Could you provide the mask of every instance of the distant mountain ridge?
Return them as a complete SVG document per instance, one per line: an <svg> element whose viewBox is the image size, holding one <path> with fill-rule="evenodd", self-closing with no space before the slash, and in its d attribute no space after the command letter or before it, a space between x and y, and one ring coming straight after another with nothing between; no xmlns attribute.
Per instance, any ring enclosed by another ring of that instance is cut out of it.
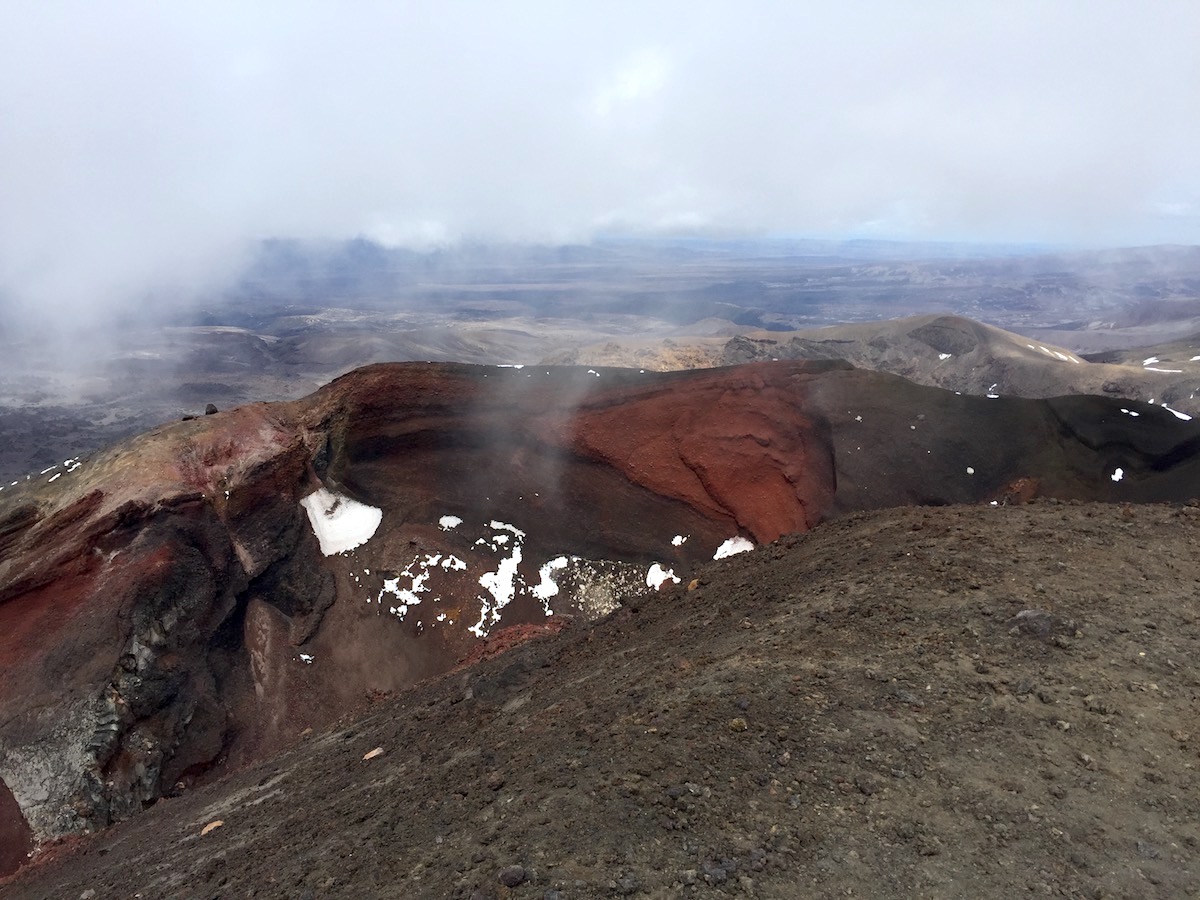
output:
<svg viewBox="0 0 1200 900"><path fill-rule="evenodd" d="M733 338L725 345L719 361L726 365L766 359L842 359L860 368L897 374L915 382L970 394L1044 398L1074 394L1099 394L1166 404L1188 415L1200 416L1200 338L1176 342L1168 347L1144 348L1145 358L1120 352L1090 357L958 316L928 315L888 321L845 325L785 334L748 333Z"/></svg>

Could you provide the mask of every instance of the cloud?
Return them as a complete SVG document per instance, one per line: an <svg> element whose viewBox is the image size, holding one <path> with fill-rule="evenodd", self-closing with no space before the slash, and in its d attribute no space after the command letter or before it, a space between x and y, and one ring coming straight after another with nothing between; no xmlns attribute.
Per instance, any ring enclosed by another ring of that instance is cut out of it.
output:
<svg viewBox="0 0 1200 900"><path fill-rule="evenodd" d="M633 107L647 104L662 92L670 69L664 53L646 49L619 65L613 75L605 81L595 95L593 106L596 116L606 120L620 115Z"/></svg>
<svg viewBox="0 0 1200 900"><path fill-rule="evenodd" d="M1200 241L1196 217L1170 212L1200 208L1200 64L1191 44L1200 27L1200 6L1182 2L855 3L834 5L759 3L149 3L81 4L49 1L10 8L0 40L0 301L8 318L55 310L79 322L102 317L130 298L201 295L237 268L245 242L264 237L374 237L388 244L424 247L465 237L553 241L584 240L598 233L877 234L895 237L1129 242Z"/></svg>

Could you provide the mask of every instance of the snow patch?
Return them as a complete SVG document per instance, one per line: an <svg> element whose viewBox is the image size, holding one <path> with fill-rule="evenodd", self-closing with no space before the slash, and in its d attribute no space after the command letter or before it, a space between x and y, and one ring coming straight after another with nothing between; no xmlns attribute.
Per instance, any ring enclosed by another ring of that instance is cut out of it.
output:
<svg viewBox="0 0 1200 900"><path fill-rule="evenodd" d="M459 517L451 515L444 515L439 520L439 527L444 531L448 531L453 529L462 524L463 520Z"/></svg>
<svg viewBox="0 0 1200 900"><path fill-rule="evenodd" d="M951 358L953 354L947 353L939 353L938 356L940 360L945 360Z"/></svg>
<svg viewBox="0 0 1200 900"><path fill-rule="evenodd" d="M713 556L713 560L718 560L738 554L751 551L755 549L754 544L747 539L741 536L735 536L722 543Z"/></svg>
<svg viewBox="0 0 1200 900"><path fill-rule="evenodd" d="M967 466L966 469L966 474L971 475L975 474L975 469L971 466Z"/></svg>
<svg viewBox="0 0 1200 900"><path fill-rule="evenodd" d="M555 570L566 569L569 560L564 556L560 556L549 561L539 568L540 583L530 589L533 596L539 600L546 601L559 593L559 588L551 576ZM544 608L547 615L552 614L548 604L544 603Z"/></svg>
<svg viewBox="0 0 1200 900"><path fill-rule="evenodd" d="M680 580L671 569L664 569L659 563L654 563L647 572L646 581L647 586L657 590L668 580L674 583L679 583Z"/></svg>
<svg viewBox="0 0 1200 900"><path fill-rule="evenodd" d="M481 638L487 635L486 625L496 624L500 619L500 611L512 601L515 595L516 587L517 568L522 558L521 544L517 542L510 555L501 560L496 571L486 573L479 578L479 583L491 596L491 604L485 597L480 597L482 606L480 620L469 629L472 633Z"/></svg>
<svg viewBox="0 0 1200 900"><path fill-rule="evenodd" d="M1110 477L1113 482L1119 482L1123 479L1124 475L1124 471L1121 467L1117 467L1114 471Z"/></svg>
<svg viewBox="0 0 1200 900"><path fill-rule="evenodd" d="M1191 421L1192 416L1174 409L1168 406L1164 403L1161 407L1172 414L1177 418L1184 421Z"/></svg>
<svg viewBox="0 0 1200 900"><path fill-rule="evenodd" d="M525 532L512 525L493 519L489 524L493 532L508 532L509 534L494 534L490 549L497 550L509 540L510 533L514 539L510 554L500 561L495 572L488 572L479 577L479 581L491 598L480 595L481 609L479 621L467 630L481 638L486 636L489 628L500 620L500 611L514 599L518 585L518 567L522 559L522 548Z"/></svg>
<svg viewBox="0 0 1200 900"><path fill-rule="evenodd" d="M1142 363L1143 366L1149 366L1160 361L1157 356L1151 356L1151 357L1144 359Z"/></svg>
<svg viewBox="0 0 1200 900"><path fill-rule="evenodd" d="M678 535L678 534L673 537L671 542L674 546L678 547L683 545L687 541L690 536Z"/></svg>
<svg viewBox="0 0 1200 900"><path fill-rule="evenodd" d="M412 571L412 565L418 561L414 560L395 578L384 580L384 584L375 601L382 604L384 594L389 594L395 597L400 603L389 607L389 613L403 619L407 613L409 606L421 605L422 599L418 594L428 592L429 588L425 584L429 578L429 573L425 571L415 575ZM399 587L401 578L410 578L410 586L406 588Z"/></svg>
<svg viewBox="0 0 1200 900"><path fill-rule="evenodd" d="M1182 370L1176 369L1166 369L1149 366L1145 367L1145 371L1149 371L1161 373L1176 374L1182 373Z"/></svg>
<svg viewBox="0 0 1200 900"><path fill-rule="evenodd" d="M306 512L323 554L328 556L348 551L364 544L374 535L382 520L382 510L321 488L299 501Z"/></svg>

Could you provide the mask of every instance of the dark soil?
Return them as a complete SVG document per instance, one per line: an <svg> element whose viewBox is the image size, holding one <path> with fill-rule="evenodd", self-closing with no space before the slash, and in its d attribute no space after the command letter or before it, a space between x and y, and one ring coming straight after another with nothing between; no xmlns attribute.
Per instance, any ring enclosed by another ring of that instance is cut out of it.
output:
<svg viewBox="0 0 1200 900"><path fill-rule="evenodd" d="M5 898L722 897L1179 897L1200 895L1200 734L1195 713L1200 694L1200 508L1048 504L891 510L852 516L705 568L692 588L637 599L592 629L570 628L377 703L331 732L311 735L269 762L168 800L88 841L44 849L42 860L2 887Z"/></svg>

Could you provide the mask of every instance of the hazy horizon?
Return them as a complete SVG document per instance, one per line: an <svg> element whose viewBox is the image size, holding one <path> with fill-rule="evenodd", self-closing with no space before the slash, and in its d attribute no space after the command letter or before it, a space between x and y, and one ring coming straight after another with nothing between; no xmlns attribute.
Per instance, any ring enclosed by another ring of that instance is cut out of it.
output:
<svg viewBox="0 0 1200 900"><path fill-rule="evenodd" d="M467 241L559 244L618 237L875 239L1053 246L1200 244L1200 70L1192 44L1200 29L1200 6L1098 2L957 4L935 3L662 3L230 4L12 4L0 40L0 306L9 324L51 315L85 328L151 296L184 301L217 289L238 272L258 239L369 240L419 250Z"/></svg>

